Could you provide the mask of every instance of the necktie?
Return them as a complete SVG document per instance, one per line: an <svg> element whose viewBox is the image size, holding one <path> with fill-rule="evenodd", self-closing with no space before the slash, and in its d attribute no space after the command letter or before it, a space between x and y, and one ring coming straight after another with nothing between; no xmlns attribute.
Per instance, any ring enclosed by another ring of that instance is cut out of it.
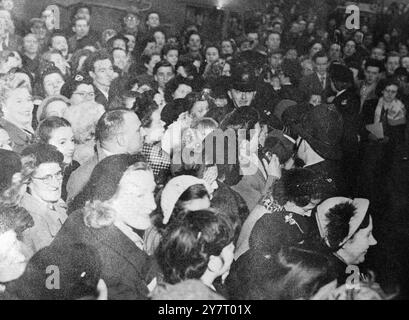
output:
<svg viewBox="0 0 409 320"><path fill-rule="evenodd" d="M324 90L325 88L325 78L326 77L322 76L320 78L321 85Z"/></svg>

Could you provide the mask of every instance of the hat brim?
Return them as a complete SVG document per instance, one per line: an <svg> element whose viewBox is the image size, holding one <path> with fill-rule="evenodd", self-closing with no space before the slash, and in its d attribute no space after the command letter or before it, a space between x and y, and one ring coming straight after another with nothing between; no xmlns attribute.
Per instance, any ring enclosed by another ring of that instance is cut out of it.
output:
<svg viewBox="0 0 409 320"><path fill-rule="evenodd" d="M231 87L231 89L237 90L241 92L253 92L257 91L255 84L251 84L245 83L247 84L238 83L234 83Z"/></svg>

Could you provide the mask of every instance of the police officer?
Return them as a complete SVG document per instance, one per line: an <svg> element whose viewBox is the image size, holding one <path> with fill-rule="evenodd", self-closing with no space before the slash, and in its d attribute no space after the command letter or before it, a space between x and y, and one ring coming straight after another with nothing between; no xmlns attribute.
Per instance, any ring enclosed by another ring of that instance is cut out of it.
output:
<svg viewBox="0 0 409 320"><path fill-rule="evenodd" d="M360 98L355 89L352 71L346 66L339 64L333 64L330 69L330 74L331 88L337 94L333 97L330 97L328 102L332 102L335 106L337 110L342 116L344 123L344 133L341 143L341 147L343 152L342 167L346 180L347 194L351 196L355 194L356 188L357 178L359 167L359 122Z"/></svg>

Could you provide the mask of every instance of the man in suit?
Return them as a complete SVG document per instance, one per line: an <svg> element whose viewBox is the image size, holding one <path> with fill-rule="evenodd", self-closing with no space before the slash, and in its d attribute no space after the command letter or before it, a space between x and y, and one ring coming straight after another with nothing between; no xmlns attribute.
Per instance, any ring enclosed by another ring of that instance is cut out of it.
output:
<svg viewBox="0 0 409 320"><path fill-rule="evenodd" d="M314 73L310 75L304 76L301 80L299 85L299 89L303 95L303 100L308 101L312 94L318 93L322 96L322 101L326 101L327 98L331 90L328 72L328 63L329 59L326 53L322 51L320 51L313 56Z"/></svg>
<svg viewBox="0 0 409 320"><path fill-rule="evenodd" d="M331 66L330 73L331 84L333 91L337 93L332 102L336 107L339 113L342 115L344 123L344 132L341 144L343 153L343 171L347 180L348 194L353 195L355 191L356 183L359 167L359 142L360 120L359 112L360 110L360 99L355 89L352 71L346 66L339 64L334 64Z"/></svg>
<svg viewBox="0 0 409 320"><path fill-rule="evenodd" d="M93 157L86 162L71 174L67 184L67 201L69 204L77 194L79 194L88 181L95 166L106 157L111 155L125 153L134 154L142 149L142 140L140 131L141 123L137 115L133 112L126 110L113 110L105 113L98 122L96 128L96 138L97 144L96 151Z"/></svg>
<svg viewBox="0 0 409 320"><path fill-rule="evenodd" d="M110 56L108 53L101 51L97 51L87 58L84 64L84 72L88 73L90 77L94 80L95 92L95 101L103 106L107 109L109 102L109 93L110 87L112 83L115 78L115 73L113 68L113 64Z"/></svg>
<svg viewBox="0 0 409 320"><path fill-rule="evenodd" d="M360 110L359 112L361 115L363 106L365 102L373 99L377 99L376 90L375 90L379 80L383 68L382 63L377 60L373 59L368 59L365 63L365 79L358 82L358 92L360 96Z"/></svg>

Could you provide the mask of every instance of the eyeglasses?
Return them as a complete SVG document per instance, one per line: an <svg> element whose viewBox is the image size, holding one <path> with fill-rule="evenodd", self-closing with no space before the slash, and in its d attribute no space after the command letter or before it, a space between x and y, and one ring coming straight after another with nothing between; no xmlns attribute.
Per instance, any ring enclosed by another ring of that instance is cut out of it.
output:
<svg viewBox="0 0 409 320"><path fill-rule="evenodd" d="M386 93L391 94L396 94L397 92L397 90L385 90Z"/></svg>
<svg viewBox="0 0 409 320"><path fill-rule="evenodd" d="M47 184L51 184L54 178L58 181L61 181L63 179L63 175L62 171L60 171L54 174L47 175L44 177L31 177L34 179L40 180Z"/></svg>
<svg viewBox="0 0 409 320"><path fill-rule="evenodd" d="M79 95L80 97L85 98L86 96L90 98L94 98L95 97L95 93L93 92L74 92L73 94Z"/></svg>

